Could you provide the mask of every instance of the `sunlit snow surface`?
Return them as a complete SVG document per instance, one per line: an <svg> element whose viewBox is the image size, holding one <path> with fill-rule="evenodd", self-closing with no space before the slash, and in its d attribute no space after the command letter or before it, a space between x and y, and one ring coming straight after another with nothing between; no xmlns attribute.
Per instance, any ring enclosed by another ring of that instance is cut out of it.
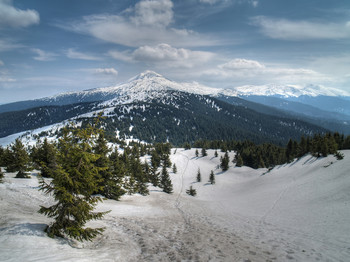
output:
<svg viewBox="0 0 350 262"><path fill-rule="evenodd" d="M34 174L31 179L15 179L14 174L6 173L4 183L0 185L0 261L291 261L347 261L350 256L350 193L350 167L349 163L350 151L343 151L345 158L339 161L332 156L317 159L309 155L289 164L278 166L268 173L266 169L254 170L246 167L238 168L231 166L227 172L222 172L218 167L220 155L215 159L213 150L208 150L208 156L195 158L195 150L172 149L171 161L177 165L177 174L170 173L174 188L174 193L170 195L164 193L158 188L150 187L150 195L145 197L137 195L123 197L119 202L107 200L97 206L99 211L112 210L100 221L91 222L90 226L106 226L104 234L96 238L93 242L79 243L62 239L52 239L47 237L43 231L46 224L50 222L46 217L37 213L40 204L46 206L52 204L52 199L38 191L38 180ZM190 197L184 192L192 185L197 191L197 197ZM210 185L207 181L211 170L215 172L216 185ZM196 177L199 168L202 175L202 182L196 183ZM234 152L229 157L233 159Z"/></svg>

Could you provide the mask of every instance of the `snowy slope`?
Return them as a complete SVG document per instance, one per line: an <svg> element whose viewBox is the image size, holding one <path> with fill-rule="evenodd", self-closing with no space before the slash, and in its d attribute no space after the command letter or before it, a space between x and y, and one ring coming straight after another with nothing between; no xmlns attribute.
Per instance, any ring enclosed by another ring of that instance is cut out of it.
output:
<svg viewBox="0 0 350 262"><path fill-rule="evenodd" d="M296 85L278 85L271 84L267 85L256 86L248 85L238 87L234 87L232 93L238 96L271 96L290 97L309 96L313 97L320 96L350 96L350 94L343 90L321 86L309 85L304 87Z"/></svg>
<svg viewBox="0 0 350 262"><path fill-rule="evenodd" d="M287 165L277 167L265 175L266 169L254 170L246 167L238 168L231 167L228 171L223 173L218 167L221 151L218 158L214 158L214 151L208 149L208 156L196 158L194 150L176 149L171 156L171 160L177 165L178 174L170 174L174 185L174 193L170 195L162 193L160 189L151 187L151 195L144 197L138 195L124 196L120 202L108 200L99 205L98 210L112 210L103 220L90 223L94 226L106 226L106 232L94 241L85 243L48 238L42 231L49 220L36 212L40 205L47 205L53 202L50 198L37 191L38 182L35 176L31 179L15 179L13 174L6 174L5 183L0 185L0 249L1 261L173 261L347 261L350 256L350 226L349 222L350 212L349 205L350 167L349 163L350 151L343 151L346 159L338 161L332 156L318 159L308 156ZM214 169L216 182L215 186L207 183L210 171ZM191 185L197 189L197 197L188 196L185 192ZM202 183L195 182L198 167L202 175Z"/></svg>

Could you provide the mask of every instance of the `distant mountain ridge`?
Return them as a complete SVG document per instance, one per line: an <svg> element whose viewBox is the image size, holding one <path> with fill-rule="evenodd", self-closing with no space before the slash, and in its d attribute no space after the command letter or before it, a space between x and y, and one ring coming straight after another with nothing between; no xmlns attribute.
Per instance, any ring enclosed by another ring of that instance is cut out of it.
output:
<svg viewBox="0 0 350 262"><path fill-rule="evenodd" d="M248 101L252 96L247 96L242 99L238 97L234 90L215 89L195 83L178 83L170 80L152 71L146 71L119 85L76 92L65 93L50 97L29 101L24 101L0 106L0 136L4 137L17 132L22 132L71 119L75 121L87 123L101 111L105 117L102 124L110 138L117 136L138 138L150 142L169 141L178 145L200 139L234 139L238 140L249 139L259 143L267 141L279 144L283 144L291 138L296 139L317 133L324 133L331 127L336 127L335 131L349 128L344 124L330 120L322 126L322 121L308 119L302 116L290 114L288 110L279 111L273 107Z"/></svg>

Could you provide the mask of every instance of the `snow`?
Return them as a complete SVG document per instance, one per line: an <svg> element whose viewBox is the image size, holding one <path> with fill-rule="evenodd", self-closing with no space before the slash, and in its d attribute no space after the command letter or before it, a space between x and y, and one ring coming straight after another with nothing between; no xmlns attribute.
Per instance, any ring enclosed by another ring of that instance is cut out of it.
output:
<svg viewBox="0 0 350 262"><path fill-rule="evenodd" d="M350 93L346 92L346 91L328 87L311 85L304 86L296 85L282 85L269 84L263 85L258 86L250 85L235 87L228 91L222 93L229 96L249 96L253 95L260 96L275 96L288 97L311 96L313 97L318 96L350 96Z"/></svg>
<svg viewBox="0 0 350 262"><path fill-rule="evenodd" d="M29 179L15 179L13 173L5 173L4 184L0 184L0 261L206 261L347 261L350 256L350 207L350 167L349 163L350 151L342 151L346 159L338 161L332 156L317 159L309 155L291 163L276 167L268 173L266 169L255 170L247 167L236 168L232 166L225 173L218 168L221 151L215 159L213 150L208 150L208 157L195 157L195 150L172 149L171 161L176 164L178 172L174 174L169 170L174 190L173 194L165 194L158 188L150 186L150 196L130 195L123 196L121 201L106 200L97 207L99 211L112 210L101 220L88 223L93 227L102 226L106 228L104 233L91 242L79 243L75 241L50 238L42 231L51 220L37 213L39 206L52 204L52 199L38 191L38 181L35 174ZM192 185L197 191L197 197L190 197L184 192ZM211 170L215 173L216 185L210 185L207 181ZM198 168L202 176L202 183L195 182ZM230 159L235 155L231 152Z"/></svg>

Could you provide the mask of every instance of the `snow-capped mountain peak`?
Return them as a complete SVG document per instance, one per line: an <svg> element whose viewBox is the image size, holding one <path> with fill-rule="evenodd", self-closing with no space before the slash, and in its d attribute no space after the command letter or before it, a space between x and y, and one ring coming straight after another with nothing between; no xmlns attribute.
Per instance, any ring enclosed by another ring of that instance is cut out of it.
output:
<svg viewBox="0 0 350 262"><path fill-rule="evenodd" d="M308 96L312 97L321 96L350 96L350 94L346 91L333 88L327 88L323 86L309 85L305 86L293 85L282 85L268 84L266 85L262 85L256 86L248 85L232 88L232 92L238 96L249 96L253 95L258 96L270 96L291 97Z"/></svg>

